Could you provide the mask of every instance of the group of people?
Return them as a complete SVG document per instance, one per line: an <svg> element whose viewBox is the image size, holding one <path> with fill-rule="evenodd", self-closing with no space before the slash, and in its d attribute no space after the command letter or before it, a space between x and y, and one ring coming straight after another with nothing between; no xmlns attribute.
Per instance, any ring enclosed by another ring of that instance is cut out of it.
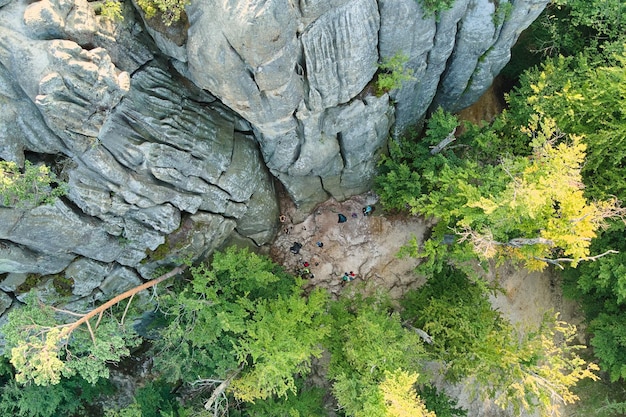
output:
<svg viewBox="0 0 626 417"><path fill-rule="evenodd" d="M375 209L376 208L370 205L368 205L362 208L362 212L363 216L368 216L372 214ZM343 214L342 213L338 213L338 223L343 223L347 221L347 217ZM354 212L351 215L352 218L357 218L358 214Z"/></svg>
<svg viewBox="0 0 626 417"><path fill-rule="evenodd" d="M295 272L299 276L305 279L310 279L314 278L314 274L311 271L309 262L305 261L302 263L302 267L297 268ZM357 278L357 275L352 271L343 273L345 274L341 277L343 282L350 282ZM303 246L300 242L293 242L293 244L290 248L290 252L296 255L298 255ZM362 212L363 216L370 216L376 208L372 206L368 205L362 208ZM338 223L343 223L347 221L347 217L339 212L338 214ZM286 223L286 215L280 215L280 223ZM316 241L316 246L319 248L323 248L324 244L320 241ZM358 217L357 213L352 213L353 219Z"/></svg>

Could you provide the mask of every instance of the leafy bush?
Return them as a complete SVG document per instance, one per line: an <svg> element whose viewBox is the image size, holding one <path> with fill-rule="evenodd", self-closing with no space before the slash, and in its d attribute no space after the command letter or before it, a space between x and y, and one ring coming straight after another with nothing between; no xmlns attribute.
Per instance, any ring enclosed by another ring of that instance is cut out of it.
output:
<svg viewBox="0 0 626 417"><path fill-rule="evenodd" d="M379 71L376 83L376 91L377 95L381 95L392 90L401 88L403 82L413 80L413 70L405 68L405 65L408 60L407 56L397 52L393 57L383 60L383 62L379 64Z"/></svg>
<svg viewBox="0 0 626 417"><path fill-rule="evenodd" d="M19 207L52 203L57 198L67 193L67 186L63 183L59 182L54 173L45 165L33 165L28 159L24 165L24 170L22 173L15 162L0 161L0 201L4 206Z"/></svg>
<svg viewBox="0 0 626 417"><path fill-rule="evenodd" d="M190 0L137 0L137 3L144 12L147 18L150 19L158 15L167 27L180 20L185 10L185 8L190 2Z"/></svg>
<svg viewBox="0 0 626 417"><path fill-rule="evenodd" d="M426 16L436 15L441 12L450 9L454 5L455 0L415 0L422 5L426 13Z"/></svg>
<svg viewBox="0 0 626 417"><path fill-rule="evenodd" d="M106 0L102 2L97 12L102 16L108 19L116 21L123 21L122 6L122 0Z"/></svg>

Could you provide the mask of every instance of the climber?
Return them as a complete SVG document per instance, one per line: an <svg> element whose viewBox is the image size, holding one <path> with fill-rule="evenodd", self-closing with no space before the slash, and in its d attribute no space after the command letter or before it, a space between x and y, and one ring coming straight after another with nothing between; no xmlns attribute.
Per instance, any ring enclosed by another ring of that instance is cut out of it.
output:
<svg viewBox="0 0 626 417"><path fill-rule="evenodd" d="M298 243L299 242L294 242L292 246L291 245L290 250L293 254L297 254L299 253L301 248L302 248L302 244Z"/></svg>
<svg viewBox="0 0 626 417"><path fill-rule="evenodd" d="M369 215L374 211L374 207L370 206L372 205L368 205L365 207L363 207L362 211L364 216L368 216Z"/></svg>
<svg viewBox="0 0 626 417"><path fill-rule="evenodd" d="M338 216L338 223L343 223L347 221L347 219L343 214L339 213Z"/></svg>

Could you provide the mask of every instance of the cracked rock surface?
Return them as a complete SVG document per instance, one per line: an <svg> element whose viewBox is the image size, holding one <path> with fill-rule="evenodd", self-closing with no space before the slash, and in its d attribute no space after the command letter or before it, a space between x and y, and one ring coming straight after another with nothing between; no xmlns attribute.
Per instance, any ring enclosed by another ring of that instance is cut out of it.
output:
<svg viewBox="0 0 626 417"><path fill-rule="evenodd" d="M314 278L332 280L345 269L358 271L367 281L376 282L376 259L388 256L353 233L359 228L402 241L403 225L375 215L331 227L331 209L357 210L364 201L347 199L370 191L379 155L386 151L388 137L422 121L437 105L456 112L479 98L509 59L511 45L547 4L547 0L511 0L508 12L490 0L456 0L452 8L435 17L426 15L416 0L206 0L190 2L180 22L168 27L137 12L135 2L123 2L121 21L106 20L96 12L96 2L84 0L0 0L0 159L23 165L25 161L47 164L68 186L68 193L50 205L35 207L0 207L0 288L12 301L31 288L33 277L39 277L44 293L51 297L61 288L57 276L69 275L66 291L73 302L98 299L146 279L188 256L199 260L230 239L260 247L272 242L279 230L278 245L287 244L279 218L277 182L296 207L290 218L291 226L323 231L330 245L343 245L346 257L323 260L325 270ZM405 54L415 79L388 93L375 94L378 63L399 53ZM302 234L305 254L318 235ZM393 276L396 266L379 267ZM4 296L0 310L12 307Z"/></svg>

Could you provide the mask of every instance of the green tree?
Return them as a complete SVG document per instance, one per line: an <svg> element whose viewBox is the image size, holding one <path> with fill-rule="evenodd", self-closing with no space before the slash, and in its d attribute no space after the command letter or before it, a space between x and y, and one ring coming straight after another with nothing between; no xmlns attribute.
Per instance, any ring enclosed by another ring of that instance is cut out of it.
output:
<svg viewBox="0 0 626 417"><path fill-rule="evenodd" d="M520 80L520 86L513 91L509 98L510 108L503 116L515 124L524 124L536 113L554 119L563 131L581 136L581 143L586 146L586 158L581 170L582 179L586 186L584 193L588 198L596 200L612 198L623 201L626 196L626 141L626 119L625 110L626 54L622 45L610 49L616 52L597 60L597 54L585 53L569 58L558 57L547 61L539 68L526 72ZM624 343L626 284L624 277L624 253L626 246L624 239L624 222L616 221L609 224L609 228L591 242L590 253L603 253L610 250L621 252L579 266L576 270L565 271L565 291L572 297L581 302L590 325L588 329L591 334L591 344L603 370L609 372L611 380L626 379L626 358L623 354ZM613 2L606 2L607 11L613 9ZM588 17L595 19L596 14L592 13Z"/></svg>
<svg viewBox="0 0 626 417"><path fill-rule="evenodd" d="M626 98L626 91L623 86L626 82L626 54L622 46L622 51L613 55L615 61L610 65L593 65L587 56L581 56L575 59L561 57L549 60L539 69L530 71L521 78L521 85L509 96L510 109L505 115L513 125L526 125L535 114L554 120L561 131L582 137L581 141L586 147L586 160L581 172L586 186L585 194L594 199L605 199L610 196L615 196L622 201L626 196L626 183L623 179L626 173L626 112L624 105Z"/></svg>
<svg viewBox="0 0 626 417"><path fill-rule="evenodd" d="M176 294L161 297L161 309L168 324L161 330L155 351L155 368L171 381L205 383L214 387L212 396L204 407L210 408L229 391L239 400L252 401L276 395L280 397L296 391L295 374L305 375L310 369L312 357L319 357L322 352L321 344L329 330L325 313L327 296L322 290L315 290L306 298L301 295L300 282L266 258L244 250L233 249L215 253L211 265L202 265L192 268L193 283Z"/></svg>
<svg viewBox="0 0 626 417"><path fill-rule="evenodd" d="M590 343L602 369L608 372L611 381L626 380L626 255L624 241L624 234L626 227L623 222L614 224L597 239L592 244L592 250L601 250L608 247L620 249L620 253L600 259L596 262L584 264L575 270L564 270L564 291L566 295L579 301L589 323L588 331L591 335Z"/></svg>
<svg viewBox="0 0 626 417"><path fill-rule="evenodd" d="M471 251L481 259L511 259L522 262L530 269L542 269L549 263L557 264L568 263L574 266L582 260L593 260L610 252L592 256L589 250L591 240L610 218L621 218L624 212L616 198L591 202L584 197L581 171L585 154L585 146L579 137L562 135L552 120L535 116L530 118L528 128L522 128L530 144L530 153L526 155L500 155L498 159L492 157L492 149L481 152L485 143L484 138L463 137L455 148L461 151L458 156L450 149L435 145L433 149L442 148L441 152L428 156L426 150L435 138L428 132L423 143L412 145L423 149L407 154L392 154L390 159L384 159L381 174L377 182L384 206L401 207L400 195L411 213L436 219L441 224L434 229L430 242L426 242L423 248L414 247L407 250L415 256L439 257L437 269L454 252L461 254ZM401 181L420 179L419 195L408 196L411 186L403 185ZM451 250L446 248L445 235L453 233L458 237ZM447 118L429 120L429 125L447 122ZM495 133L490 138L504 140ZM394 194L393 189L399 189L402 193ZM467 256L460 256L458 260L466 260ZM391 203L387 198L393 195Z"/></svg>
<svg viewBox="0 0 626 417"><path fill-rule="evenodd" d="M417 409L422 410L421 401L413 390L413 386L421 369L425 355L422 341L416 333L402 326L399 314L393 313L386 302L372 298L363 298L357 295L353 298L345 298L331 305L331 313L334 319L334 323L329 344L331 359L327 376L333 383L332 390L339 404L348 416L361 417L369 417L397 415L403 410L407 413Z"/></svg>
<svg viewBox="0 0 626 417"><path fill-rule="evenodd" d="M15 370L15 381L26 384L32 382L38 386L55 385L61 382L61 378L79 375L91 384L96 383L99 378L108 378L109 374L108 363L119 361L123 357L128 356L131 348L136 347L141 341L125 318L134 295L180 273L184 268L177 268L153 280L125 292L87 313L77 313L41 304L33 293L24 307L9 312L8 321L3 327L6 343L6 351ZM110 309L125 299L130 299L120 319Z"/></svg>
<svg viewBox="0 0 626 417"><path fill-rule="evenodd" d="M581 52L588 52L596 55L606 47L621 41L624 37L626 25L623 18L624 6L622 0L553 0L535 22L530 27L525 39L520 47L543 56L556 56L560 55L573 56Z"/></svg>
<svg viewBox="0 0 626 417"><path fill-rule="evenodd" d="M428 409L433 411L437 417L467 417L467 410L459 407L457 401L448 396L444 391L440 391L435 387L431 385L425 385L418 388L418 394L423 400L427 408Z"/></svg>
<svg viewBox="0 0 626 417"><path fill-rule="evenodd" d="M432 340L427 349L434 359L442 361L445 374L448 379L455 381L471 376L479 383L480 397L493 399L502 409L513 408L518 415L522 410L537 411L543 416L551 416L557 410L560 403L574 403L578 398L571 390L579 380L586 378L596 379L594 372L598 368L593 364L588 364L577 353L585 347L570 344L575 334L575 327L548 316L539 329L521 333L491 308L484 286L469 280L464 273L449 267L429 279L425 287L410 293L403 301L403 316L409 324L426 332Z"/></svg>

